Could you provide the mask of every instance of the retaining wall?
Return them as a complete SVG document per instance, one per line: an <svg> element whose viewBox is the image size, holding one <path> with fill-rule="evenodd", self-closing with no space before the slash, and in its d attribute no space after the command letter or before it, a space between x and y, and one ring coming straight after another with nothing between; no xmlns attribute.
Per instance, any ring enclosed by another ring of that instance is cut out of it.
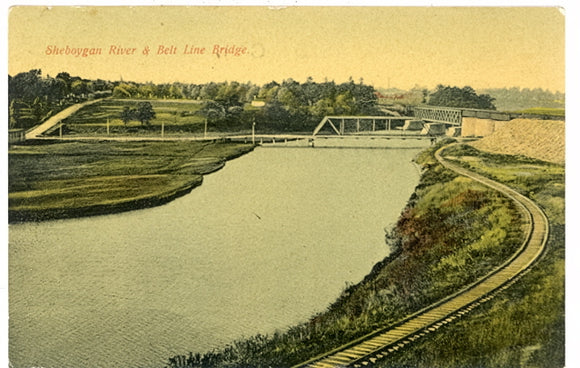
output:
<svg viewBox="0 0 580 368"><path fill-rule="evenodd" d="M494 132L500 127L506 124L509 121L500 121L487 118L463 117L462 119L461 136L466 137L483 137L491 135Z"/></svg>

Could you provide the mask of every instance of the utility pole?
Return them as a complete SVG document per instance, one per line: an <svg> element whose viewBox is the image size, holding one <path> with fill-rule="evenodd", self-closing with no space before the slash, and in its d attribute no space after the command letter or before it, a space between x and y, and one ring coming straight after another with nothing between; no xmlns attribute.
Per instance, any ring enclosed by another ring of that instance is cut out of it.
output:
<svg viewBox="0 0 580 368"><path fill-rule="evenodd" d="M252 125L252 144L254 145L255 143L255 117Z"/></svg>

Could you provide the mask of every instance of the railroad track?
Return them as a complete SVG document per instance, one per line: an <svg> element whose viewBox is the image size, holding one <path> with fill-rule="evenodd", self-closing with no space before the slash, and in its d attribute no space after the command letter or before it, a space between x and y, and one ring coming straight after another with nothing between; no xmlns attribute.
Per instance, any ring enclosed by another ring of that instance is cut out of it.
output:
<svg viewBox="0 0 580 368"><path fill-rule="evenodd" d="M529 270L530 266L539 258L543 251L548 237L549 223L544 213L534 202L505 185L484 177L443 159L440 155L445 145L434 154L436 158L442 165L451 170L480 182L489 187L502 193L515 202L525 218L526 236L524 241L513 256L489 274L459 291L409 316L400 322L374 332L294 367L326 368L337 367L351 367L358 368L374 364L375 362L434 331L446 324L450 323L466 314L481 304L486 302L508 287Z"/></svg>

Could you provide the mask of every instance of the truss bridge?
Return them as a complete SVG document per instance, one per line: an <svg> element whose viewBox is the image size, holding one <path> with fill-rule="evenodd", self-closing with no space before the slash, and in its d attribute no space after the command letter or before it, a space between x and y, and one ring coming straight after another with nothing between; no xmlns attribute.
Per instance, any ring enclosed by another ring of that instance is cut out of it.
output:
<svg viewBox="0 0 580 368"><path fill-rule="evenodd" d="M457 108L440 107L436 106L431 107L425 106L416 106L414 109L415 120L416 119L432 122L448 124L456 126L461 126L462 122L463 114L463 109Z"/></svg>

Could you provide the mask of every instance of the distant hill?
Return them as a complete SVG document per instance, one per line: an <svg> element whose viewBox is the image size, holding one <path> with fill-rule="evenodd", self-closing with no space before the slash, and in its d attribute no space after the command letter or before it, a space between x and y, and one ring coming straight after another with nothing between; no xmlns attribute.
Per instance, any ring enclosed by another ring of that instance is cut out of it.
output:
<svg viewBox="0 0 580 368"><path fill-rule="evenodd" d="M375 93L377 97L379 104L388 105L393 105L397 104L406 105L416 105L424 103L429 91L425 88L421 88L417 87L410 90L404 90L396 88L390 88L386 89L382 88L377 89Z"/></svg>
<svg viewBox="0 0 580 368"><path fill-rule="evenodd" d="M518 87L511 88L499 88L483 89L477 90L477 94L488 94L495 99L494 104L499 111L515 111L533 108L565 108L565 94L560 92L553 92L539 88L531 89L526 88L522 89Z"/></svg>
<svg viewBox="0 0 580 368"><path fill-rule="evenodd" d="M526 88L512 87L510 88L499 88L479 89L475 91L478 95L482 95L486 94L495 99L493 103L498 111L519 111L534 108L550 108L563 109L565 106L565 94L560 92L553 92L539 88L532 89ZM389 105L415 105L425 103L428 95L435 92L424 87L416 87L409 90L405 90L396 88L377 88L375 93L380 104Z"/></svg>

